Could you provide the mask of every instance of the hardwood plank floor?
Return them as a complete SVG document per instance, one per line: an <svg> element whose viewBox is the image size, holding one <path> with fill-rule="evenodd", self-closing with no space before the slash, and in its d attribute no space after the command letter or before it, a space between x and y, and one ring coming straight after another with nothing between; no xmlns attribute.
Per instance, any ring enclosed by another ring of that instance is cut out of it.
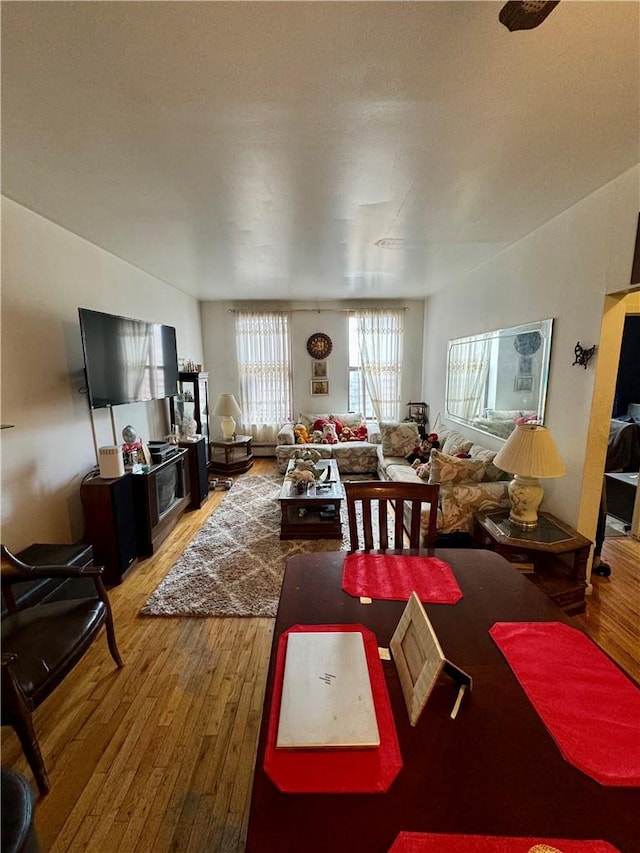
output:
<svg viewBox="0 0 640 853"><path fill-rule="evenodd" d="M273 619L140 617L138 611L210 513L217 507L226 492L212 492L204 508L184 515L157 555L133 567L123 584L110 591L120 650L126 666L120 671L115 667L104 642L100 639L60 687L35 713L35 724L52 784L51 793L36 803L36 826L42 850L57 853L83 851L137 853L181 851L234 853L243 850L255 752L273 624ZM611 578L595 578L586 614L575 619L634 677L640 681L640 543L628 538L606 540L602 555L613 567ZM21 771L31 783L32 777L12 729L2 727L2 763ZM251 474L271 473L276 467L271 458L256 459Z"/></svg>

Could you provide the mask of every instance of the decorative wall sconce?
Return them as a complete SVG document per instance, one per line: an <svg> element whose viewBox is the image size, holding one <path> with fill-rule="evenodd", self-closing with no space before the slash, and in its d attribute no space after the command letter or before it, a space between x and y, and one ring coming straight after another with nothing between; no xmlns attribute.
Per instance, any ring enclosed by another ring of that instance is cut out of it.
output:
<svg viewBox="0 0 640 853"><path fill-rule="evenodd" d="M582 366L586 369L590 360L596 352L596 346L595 344L591 347L587 349L583 348L578 341L574 349L575 359L571 366L579 365Z"/></svg>
<svg viewBox="0 0 640 853"><path fill-rule="evenodd" d="M506 28L512 31L532 29L540 25L558 4L559 0L509 0L500 11L499 20Z"/></svg>

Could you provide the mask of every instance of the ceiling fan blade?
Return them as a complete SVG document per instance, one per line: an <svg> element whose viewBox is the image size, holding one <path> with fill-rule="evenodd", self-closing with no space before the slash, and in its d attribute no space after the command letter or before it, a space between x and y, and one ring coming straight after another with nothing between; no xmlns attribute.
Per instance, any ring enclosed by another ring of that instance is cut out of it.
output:
<svg viewBox="0 0 640 853"><path fill-rule="evenodd" d="M530 29L537 27L543 22L560 0L509 0L499 12L499 21L511 31Z"/></svg>

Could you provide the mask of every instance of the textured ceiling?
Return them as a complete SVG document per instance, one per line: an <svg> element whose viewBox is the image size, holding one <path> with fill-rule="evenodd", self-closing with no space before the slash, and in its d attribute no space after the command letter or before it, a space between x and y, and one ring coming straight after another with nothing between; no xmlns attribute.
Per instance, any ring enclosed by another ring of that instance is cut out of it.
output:
<svg viewBox="0 0 640 853"><path fill-rule="evenodd" d="M511 244L639 161L639 3L562 1L539 28L512 34L497 21L502 3L473 2L3 2L2 7L2 176L3 194L197 298L264 299L422 297ZM392 249L375 245L386 238Z"/></svg>

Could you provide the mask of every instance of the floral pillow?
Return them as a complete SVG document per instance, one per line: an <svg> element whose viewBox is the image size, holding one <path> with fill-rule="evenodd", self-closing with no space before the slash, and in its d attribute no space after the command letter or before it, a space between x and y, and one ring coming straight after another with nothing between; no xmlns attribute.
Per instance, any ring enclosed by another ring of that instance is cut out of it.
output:
<svg viewBox="0 0 640 853"><path fill-rule="evenodd" d="M486 467L483 479L487 482L494 482L506 479L510 479L508 474L501 469L495 466L494 461L497 451L486 449L478 445L474 445L470 451L470 457L476 461L484 462Z"/></svg>
<svg viewBox="0 0 640 853"><path fill-rule="evenodd" d="M297 423L304 424L308 430L311 430L315 421L321 419L327 422L329 421L329 413L322 413L316 414L306 413L300 412L298 418Z"/></svg>
<svg viewBox="0 0 640 853"><path fill-rule="evenodd" d="M354 429L360 426L365 422L361 412L348 412L346 413L333 413L329 415L329 419L332 421L341 423L343 427L347 427Z"/></svg>
<svg viewBox="0 0 640 853"><path fill-rule="evenodd" d="M430 464L429 483L476 483L482 481L486 467L486 463L479 460L463 459L448 455L433 448L430 455Z"/></svg>
<svg viewBox="0 0 640 853"><path fill-rule="evenodd" d="M384 456L403 457L407 456L420 441L420 437L418 427L415 422L405 422L401 423L380 423L380 432L381 436L382 452Z"/></svg>
<svg viewBox="0 0 640 853"><path fill-rule="evenodd" d="M454 456L460 453L468 453L473 444L473 442L467 439L461 434L455 431L451 431L447 435L440 449L442 453L452 456Z"/></svg>

